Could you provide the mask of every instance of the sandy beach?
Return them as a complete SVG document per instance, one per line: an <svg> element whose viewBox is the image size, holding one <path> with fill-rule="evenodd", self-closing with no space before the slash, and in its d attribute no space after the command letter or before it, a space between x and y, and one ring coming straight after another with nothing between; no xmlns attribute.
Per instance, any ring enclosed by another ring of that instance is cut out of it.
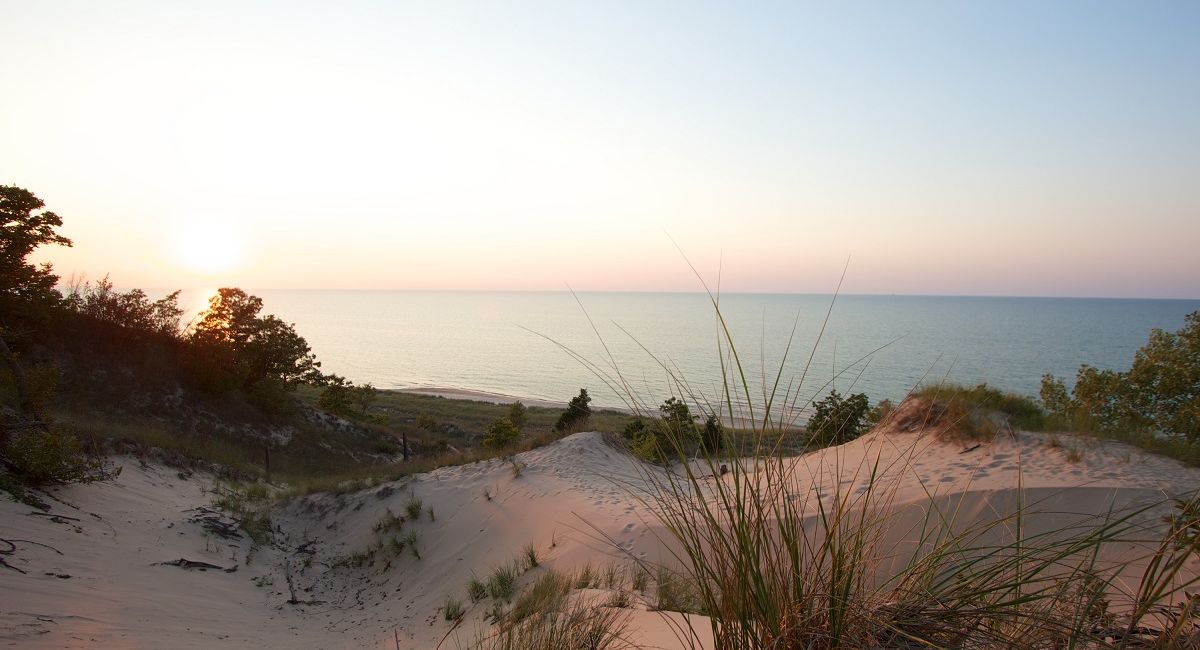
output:
<svg viewBox="0 0 1200 650"><path fill-rule="evenodd" d="M470 580L519 559L527 544L536 549L540 566L521 570L518 591L552 568L566 574L590 567L599 576L611 567L621 576L606 586L600 578L572 596L606 603L614 591L630 591L625 636L633 647L686 648L678 634L681 614L652 612L653 596L632 590L628 578L636 561L671 562L665 534L644 501L653 474L668 471L633 459L600 433L579 433L512 458L446 468L355 492L304 496L278 505L272 513L274 543L256 549L241 532L222 536L233 522L211 508L215 478L126 457L118 460L124 471L113 482L56 489L47 514L8 500L0 504L0 535L11 548L0 594L0 640L10 648L150 647L435 648L466 647L487 630L488 598L473 604L465 591ZM886 468L881 479L896 484L890 508L898 510L940 499L955 502L959 525L994 517L1013 504L1019 481L1023 498L1055 513L1095 514L1200 489L1200 470L1117 443L1086 441L1063 435L1021 433L969 448L918 434L876 434L793 459L796 481L811 484L815 498L828 500L862 488L869 466ZM411 547L392 555L385 548L392 535L379 527L388 516L403 517L410 507L418 514L402 525ZM467 610L457 626L442 615L448 597L461 601ZM689 623L701 639L710 639L707 620L693 616ZM1062 519L1059 514L1027 525L1046 527ZM907 532L898 524L889 539L899 544Z"/></svg>

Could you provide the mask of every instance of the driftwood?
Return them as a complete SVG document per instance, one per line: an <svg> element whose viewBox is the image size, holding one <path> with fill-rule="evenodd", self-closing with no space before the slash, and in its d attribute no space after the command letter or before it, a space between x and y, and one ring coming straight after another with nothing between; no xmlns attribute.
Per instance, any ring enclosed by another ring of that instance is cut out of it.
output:
<svg viewBox="0 0 1200 650"><path fill-rule="evenodd" d="M16 549L15 540L0 539L0 543L8 544L9 548L5 549L0 549L0 556L12 555ZM26 571L12 565L7 562L4 557L0 557L0 566L2 566L16 571L26 575Z"/></svg>
<svg viewBox="0 0 1200 650"><path fill-rule="evenodd" d="M228 573L232 573L237 571L238 565L228 568L205 562L189 560L181 557L180 559L166 562L156 563L157 566L174 566L185 569L206 571L210 569L219 570Z"/></svg>
<svg viewBox="0 0 1200 650"><path fill-rule="evenodd" d="M200 524L203 529L224 540L241 540L243 537L240 526L237 522L230 520L221 512L202 506L191 510L197 513L190 517L190 521Z"/></svg>

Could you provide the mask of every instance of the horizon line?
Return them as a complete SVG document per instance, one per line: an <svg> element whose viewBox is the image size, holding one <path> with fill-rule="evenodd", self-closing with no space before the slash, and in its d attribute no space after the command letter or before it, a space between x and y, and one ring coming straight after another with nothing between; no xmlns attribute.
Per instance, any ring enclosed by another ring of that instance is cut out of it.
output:
<svg viewBox="0 0 1200 650"><path fill-rule="evenodd" d="M569 288L559 289L523 289L381 288L322 288L310 287L304 288L254 287L215 284L186 287L116 287L121 290L126 291L136 288L157 292L213 290L218 287L233 286L249 292L333 292L356 293L427 293L560 294L649 294L710 295L705 290L650 290L598 289L574 290ZM717 296L740 295L775 295L782 296L940 298L1056 299L1069 300L1149 300L1191 302L1200 302L1200 296L1190 297L1075 295L970 294L951 293L945 294L928 293L828 292L798 291L722 291L711 294Z"/></svg>

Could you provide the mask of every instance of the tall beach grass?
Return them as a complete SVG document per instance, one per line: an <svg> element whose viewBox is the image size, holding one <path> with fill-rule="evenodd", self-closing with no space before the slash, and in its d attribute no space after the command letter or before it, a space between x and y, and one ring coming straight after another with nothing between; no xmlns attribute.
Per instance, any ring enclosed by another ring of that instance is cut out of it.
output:
<svg viewBox="0 0 1200 650"><path fill-rule="evenodd" d="M812 399L828 386L809 387L806 369L799 377L784 377L785 358L753 370L739 351L722 314L718 294L710 292L722 372L719 391L706 395L665 361L658 361L672 392L708 415L739 423L743 431L720 451L696 445L689 432L669 429L659 447L667 466L642 465L641 484L627 486L661 524L662 543L672 557L659 565L631 556L647 574L670 572L686 582L692 610L708 618L668 619L685 646L701 645L693 626L709 625L717 648L1085 648L1200 647L1195 608L1200 596L1192 596L1200 547L1200 502L1194 494L1130 506L1116 503L1087 512L1056 512L1054 495L1017 485L989 496L992 515L981 517L965 512L968 494L941 494L915 476L911 463L920 448L917 435L887 441L901 451L884 455L882 442L854 461L833 447L833 483L825 485L805 471L806 461L778 453ZM611 356L600 362L588 361L565 347L640 415L652 415ZM921 494L900 499L903 478L917 479ZM808 354L809 364L824 333L824 326ZM965 397L1007 400L1006 395L969 395ZM1025 404L1010 404L1023 417ZM766 381L747 381L755 372Z"/></svg>

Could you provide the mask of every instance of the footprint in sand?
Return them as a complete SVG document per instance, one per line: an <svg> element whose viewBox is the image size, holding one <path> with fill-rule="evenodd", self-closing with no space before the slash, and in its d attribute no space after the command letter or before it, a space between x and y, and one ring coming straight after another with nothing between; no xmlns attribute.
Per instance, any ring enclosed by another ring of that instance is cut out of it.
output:
<svg viewBox="0 0 1200 650"><path fill-rule="evenodd" d="M629 533L635 527L635 523L629 523L623 528L623 532L625 533Z"/></svg>

